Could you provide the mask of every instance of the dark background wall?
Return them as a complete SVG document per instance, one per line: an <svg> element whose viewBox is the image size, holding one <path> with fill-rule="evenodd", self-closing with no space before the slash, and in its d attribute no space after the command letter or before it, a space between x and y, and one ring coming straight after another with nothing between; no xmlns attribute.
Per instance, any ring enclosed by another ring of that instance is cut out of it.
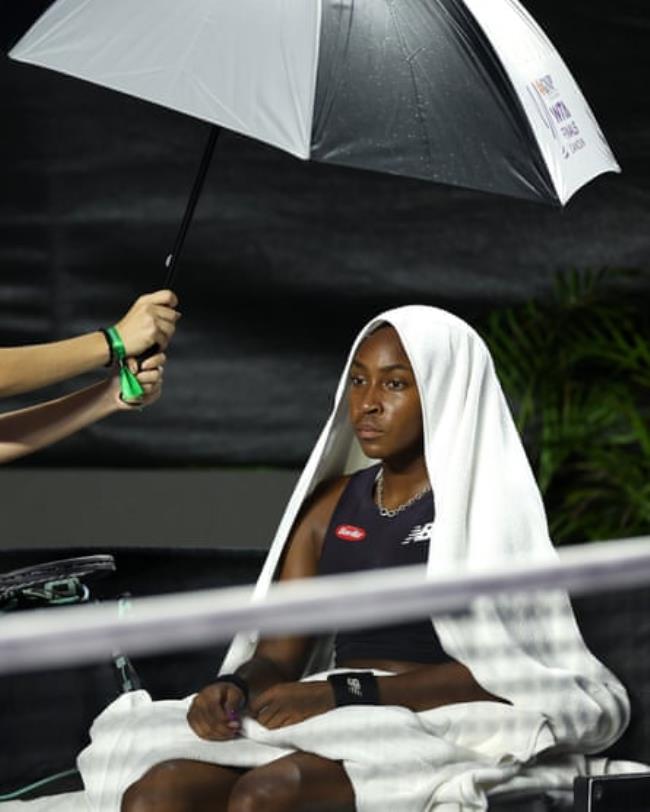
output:
<svg viewBox="0 0 650 812"><path fill-rule="evenodd" d="M0 469L0 507L2 518L0 550L48 549L41 561L68 555L80 555L79 549L89 547L101 551L107 548L128 547L148 548L152 550L210 548L253 551L268 549L297 476L294 470L187 468L142 469L33 467L22 469L10 466Z"/></svg>
<svg viewBox="0 0 650 812"><path fill-rule="evenodd" d="M492 307L548 290L555 272L568 267L622 266L650 269L650 105L648 101L650 10L645 0L571 0L528 0L527 6L557 45L585 92L625 172L598 178L563 210L382 175L305 163L258 143L227 133L221 142L188 241L177 287L184 316L171 354L164 400L145 415L119 415L18 466L301 465L327 410L346 347L359 326L378 309L409 302L435 303L477 321ZM164 277L162 262L172 244L206 133L205 124L91 85L4 59L0 60L0 98L2 102L0 212L0 339L5 345L61 338L116 321L136 294L159 287ZM3 11L5 44L15 31L16 15L31 5L25 2L18 11ZM638 284L647 296L647 277ZM32 401L25 397L4 408Z"/></svg>

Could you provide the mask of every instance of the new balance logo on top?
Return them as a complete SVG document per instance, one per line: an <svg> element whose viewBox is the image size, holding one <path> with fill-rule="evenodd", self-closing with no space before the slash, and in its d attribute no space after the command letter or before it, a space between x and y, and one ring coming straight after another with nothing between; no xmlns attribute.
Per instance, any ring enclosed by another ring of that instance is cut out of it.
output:
<svg viewBox="0 0 650 812"><path fill-rule="evenodd" d="M415 525L411 530L407 536L401 543L403 545L427 541L431 539L433 532L433 522L422 525Z"/></svg>
<svg viewBox="0 0 650 812"><path fill-rule="evenodd" d="M348 677L346 682L349 693L358 697L362 696L361 684L359 678Z"/></svg>

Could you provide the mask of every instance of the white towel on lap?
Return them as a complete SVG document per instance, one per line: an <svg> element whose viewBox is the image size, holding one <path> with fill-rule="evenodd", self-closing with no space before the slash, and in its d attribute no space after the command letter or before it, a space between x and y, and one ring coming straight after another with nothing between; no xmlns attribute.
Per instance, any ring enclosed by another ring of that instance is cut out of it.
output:
<svg viewBox="0 0 650 812"><path fill-rule="evenodd" d="M144 690L118 697L96 720L91 730L91 744L81 753L78 763L86 786L85 801L91 812L119 812L123 792L153 766L167 760L183 758L236 767L257 767L299 750L342 762L355 790L357 812L421 812L426 809L445 809L435 801L438 793L460 797L466 809L485 809L485 787L511 778L522 763L554 741L544 719L499 703L457 704L419 713L397 706L352 706L339 708L294 725L269 731L252 719L244 719L243 736L231 741L212 742L196 737L185 719L191 699L153 702Z"/></svg>
<svg viewBox="0 0 650 812"><path fill-rule="evenodd" d="M486 791L516 779L518 788L547 787L551 775L556 785L569 787L574 776L586 770L584 758L551 766L525 769L525 765L553 744L553 736L544 715L499 703L487 702L456 704L418 713L396 706L352 706L339 708L297 724L270 731L251 719L244 719L243 736L230 741L210 742L196 736L185 720L192 699L153 702L145 690L119 696L97 719L91 728L91 743L78 759L87 792L4 805L3 812L11 812L12 808L34 812L119 812L123 792L153 766L169 759L191 759L228 766L253 768L300 750L342 762L353 786L358 812L451 812L487 809ZM308 679L323 679L324 673Z"/></svg>

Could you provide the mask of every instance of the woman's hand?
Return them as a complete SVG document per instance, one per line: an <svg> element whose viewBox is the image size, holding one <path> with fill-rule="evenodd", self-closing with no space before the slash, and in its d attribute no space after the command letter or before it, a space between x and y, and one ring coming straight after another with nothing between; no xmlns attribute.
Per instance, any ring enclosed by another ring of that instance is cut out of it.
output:
<svg viewBox="0 0 650 812"><path fill-rule="evenodd" d="M187 715L187 721L194 732L201 738L214 741L231 739L237 736L241 728L240 712L244 704L244 695L238 687L228 682L216 682L205 687L194 698Z"/></svg>
<svg viewBox="0 0 650 812"><path fill-rule="evenodd" d="M167 360L165 354L159 353L146 359L138 370L137 360L131 358L126 361L130 368L144 389L144 395L137 400L126 402L120 398L120 389L119 370L114 376L111 382L111 392L118 402L120 409L127 410L149 406L159 399L162 389L164 366Z"/></svg>
<svg viewBox="0 0 650 812"><path fill-rule="evenodd" d="M181 314L174 309L179 302L176 296L171 290L160 290L153 293L141 296L136 300L127 313L115 326L125 346L127 356L138 356L156 344L162 349L165 350L175 331L176 324Z"/></svg>
<svg viewBox="0 0 650 812"><path fill-rule="evenodd" d="M260 693L249 702L249 712L251 717L255 719L266 728L272 730L294 724L323 713L335 707L332 689L327 681L314 681L312 682L297 682L279 683Z"/></svg>

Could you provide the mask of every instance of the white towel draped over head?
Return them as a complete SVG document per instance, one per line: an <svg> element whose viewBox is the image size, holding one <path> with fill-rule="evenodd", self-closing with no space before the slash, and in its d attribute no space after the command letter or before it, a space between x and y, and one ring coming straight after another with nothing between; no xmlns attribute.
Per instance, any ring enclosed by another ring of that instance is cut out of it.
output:
<svg viewBox="0 0 650 812"><path fill-rule="evenodd" d="M498 563L548 561L556 556L550 540L542 499L484 342L468 324L443 310L422 306L408 306L384 312L367 324L357 337L342 375L331 414L299 480L282 519L256 587L255 600L264 596L275 574L279 560L301 504L320 481L369 465L347 420L346 391L350 364L360 342L381 323L388 323L396 329L413 368L422 404L426 463L437 506L427 571L437 573L462 565L470 569ZM485 689L512 702L515 707L539 711L545 715L560 749L587 753L599 751L620 736L629 719L629 703L624 689L617 679L590 654L582 640L566 595L560 591L477 599L464 613L434 618L434 624L446 652L467 666ZM222 670L231 671L253 653L255 635L240 635L233 641Z"/></svg>

